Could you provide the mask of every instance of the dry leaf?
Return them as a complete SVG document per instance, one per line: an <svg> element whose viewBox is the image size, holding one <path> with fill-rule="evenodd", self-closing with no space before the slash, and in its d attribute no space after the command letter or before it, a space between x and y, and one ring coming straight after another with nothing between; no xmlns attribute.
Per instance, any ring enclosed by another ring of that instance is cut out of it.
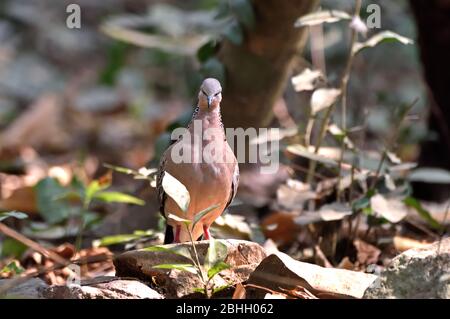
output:
<svg viewBox="0 0 450 319"><path fill-rule="evenodd" d="M410 238L408 238L400 236L394 236L393 241L395 249L400 252L403 252L410 249L419 249L424 248L430 245L430 243L428 242L420 241Z"/></svg>
<svg viewBox="0 0 450 319"><path fill-rule="evenodd" d="M36 199L34 189L35 188L28 186L20 188L13 191L11 195L7 198L0 200L0 211L19 211L29 213L37 213Z"/></svg>
<svg viewBox="0 0 450 319"><path fill-rule="evenodd" d="M281 246L287 244L292 243L296 238L298 234L299 227L294 221L298 214L285 212L274 212L263 219L261 223L261 227L264 234L266 238L270 238L277 244Z"/></svg>
<svg viewBox="0 0 450 319"><path fill-rule="evenodd" d="M359 239L354 239L353 244L357 251L357 258L358 262L362 265L376 264L378 261L381 252L378 248Z"/></svg>
<svg viewBox="0 0 450 319"><path fill-rule="evenodd" d="M373 210L377 216L382 217L392 223L398 223L406 217L408 210L405 204L401 200L397 199L386 199L382 194L377 194L371 198L370 203L371 201L371 206Z"/></svg>
<svg viewBox="0 0 450 319"><path fill-rule="evenodd" d="M374 282L377 276L369 274L341 269L329 268L325 268L311 264L297 261L283 253L277 253L269 256L264 259L250 276L248 283L261 286L276 291L280 291L280 288L291 290L301 286L317 296L321 294L329 297L333 296L337 298L362 298L366 289Z"/></svg>
<svg viewBox="0 0 450 319"><path fill-rule="evenodd" d="M31 146L38 149L47 148L60 150L68 147L70 139L63 125L63 107L60 99L57 95L49 94L43 96L33 105L9 126L0 137L0 145L5 148L11 148L23 146Z"/></svg>

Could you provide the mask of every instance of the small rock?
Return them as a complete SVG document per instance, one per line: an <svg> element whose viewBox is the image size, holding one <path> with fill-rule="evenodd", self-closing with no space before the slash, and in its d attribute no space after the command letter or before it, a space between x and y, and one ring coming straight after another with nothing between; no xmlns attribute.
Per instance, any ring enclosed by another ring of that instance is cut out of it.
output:
<svg viewBox="0 0 450 319"><path fill-rule="evenodd" d="M194 289L202 287L202 283L196 274L184 271L176 270L155 269L154 266L162 264L181 264L192 263L188 258L175 254L164 252L153 252L141 250L137 250L124 253L117 257L114 261L117 276L137 277L142 280L150 282L155 285L158 291L162 291L166 298L177 298L194 296ZM251 273L266 256L264 249L258 243L240 240L220 240L228 249L225 261L231 268L223 271L213 278L215 287L227 285L234 285L247 280ZM199 257L199 261L203 266L206 253L209 246L209 241L201 241L196 243L196 247ZM190 249L191 243L182 243L180 244L165 245L166 248L171 248L177 246L177 249Z"/></svg>
<svg viewBox="0 0 450 319"><path fill-rule="evenodd" d="M52 299L162 299L163 297L158 293L146 285L136 280L125 280L114 277L101 277L87 282L82 282L82 285L56 286L48 287L43 294L45 298Z"/></svg>
<svg viewBox="0 0 450 319"><path fill-rule="evenodd" d="M6 298L19 299L44 299L43 293L48 286L44 281L38 278L32 278L7 290L5 296ZM5 279L0 281L0 290L3 285L10 283L12 279Z"/></svg>
<svg viewBox="0 0 450 319"><path fill-rule="evenodd" d="M394 258L388 267L381 273L379 278L366 290L364 297L369 299L386 298L392 299L401 298L410 299L408 298L418 299L437 298L450 299L450 237L441 241L439 252L438 249L439 243L433 243L427 247L415 249L411 249Z"/></svg>

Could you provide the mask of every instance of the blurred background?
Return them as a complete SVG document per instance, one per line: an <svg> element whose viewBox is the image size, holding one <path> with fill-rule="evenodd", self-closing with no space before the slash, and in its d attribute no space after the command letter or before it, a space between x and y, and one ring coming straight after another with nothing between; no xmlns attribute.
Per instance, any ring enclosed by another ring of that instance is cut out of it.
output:
<svg viewBox="0 0 450 319"><path fill-rule="evenodd" d="M78 236L84 248L105 246L121 250L160 242L163 231L154 189L147 184L155 172L138 170L143 167L156 168L162 153L169 144L171 129L188 124L195 106L198 86L205 77L216 76L224 85L223 115L225 127L278 127L288 132L279 147L282 164L276 175L260 176L256 165L241 165L241 182L236 202L214 228L215 236L250 239L264 244L270 238L275 245L299 259L314 261L314 252L307 250L331 236L332 248L321 247L335 266L347 255L355 263L355 253L341 248L355 237L341 236L344 214L330 223L307 214L337 200L354 210L349 227L361 228L362 234L378 227L384 236L406 233L418 240L431 240L440 234L439 223L448 223L445 206L448 200L449 168L448 109L449 93L444 93L449 62L442 56L449 45L448 1L432 1L425 7L425 1L379 1L381 29L349 28L349 20L294 27L297 18L321 9L332 9L354 14L354 0L324 1L176 0L165 1L123 0L35 0L3 0L0 4L0 212L25 212L25 219L7 219L7 224L24 235L50 247L75 242ZM362 42L385 29L415 41L409 45L401 42L381 43L354 56L347 91L346 129L343 133L340 105L331 114L331 123L336 125L325 138L318 152L311 150L320 135L320 121L326 112L311 111L312 93L319 88L339 88L348 62L352 32ZM408 206L415 225L393 223L385 216L375 215L361 200L370 200L375 183L378 191L390 198L412 198L418 201ZM26 268L24 257L27 247L15 239L0 235L2 265L16 258ZM98 198L87 205L80 205L93 181L134 198ZM342 172L352 182L336 196L336 178L342 173L335 167L329 168L323 157L349 164ZM81 9L81 28L69 29L66 23L72 11L66 12L68 4L78 4ZM350 160L339 152L343 140L350 140L355 148L345 145L345 150L352 150ZM311 160L318 162L317 175L306 184ZM104 163L131 169L128 175L110 171ZM312 80L304 76L293 80L306 69L321 71ZM392 256L396 250L391 241L382 248L386 256ZM369 18L368 1L362 1L361 20ZM405 176L418 167L431 170L419 171L410 180ZM377 246L380 233L365 239ZM359 185L353 177L360 173L366 186ZM364 219L356 224L357 216L366 208ZM80 215L84 231L83 237L79 236ZM406 108L408 112L398 122L399 116Z"/></svg>

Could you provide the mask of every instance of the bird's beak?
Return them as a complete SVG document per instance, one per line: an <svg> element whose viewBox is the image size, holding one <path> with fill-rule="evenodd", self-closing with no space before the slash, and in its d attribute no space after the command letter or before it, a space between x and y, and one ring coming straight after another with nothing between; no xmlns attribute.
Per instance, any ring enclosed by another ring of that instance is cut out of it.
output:
<svg viewBox="0 0 450 319"><path fill-rule="evenodd" d="M210 106L212 102L213 97L212 96L208 96L207 99L208 108L210 108Z"/></svg>

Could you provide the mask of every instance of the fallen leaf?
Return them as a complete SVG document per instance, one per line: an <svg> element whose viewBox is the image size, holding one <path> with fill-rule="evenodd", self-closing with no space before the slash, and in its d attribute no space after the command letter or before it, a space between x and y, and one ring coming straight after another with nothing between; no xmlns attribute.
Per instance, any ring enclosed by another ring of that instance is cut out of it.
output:
<svg viewBox="0 0 450 319"><path fill-rule="evenodd" d="M401 200L397 199L386 199L382 194L378 194L370 198L371 206L376 215L385 219L392 223L397 223L404 219L407 215L408 211L405 204Z"/></svg>
<svg viewBox="0 0 450 319"><path fill-rule="evenodd" d="M24 186L26 187L19 188L13 191L11 195L7 198L0 200L0 210L9 211L21 211L29 213L36 213L37 209L36 198L34 188L29 186Z"/></svg>
<svg viewBox="0 0 450 319"><path fill-rule="evenodd" d="M342 298L362 298L366 289L374 282L377 276L360 272L351 271L343 269L325 268L315 265L298 261L283 253L277 253L269 256L264 259L250 276L248 283L261 286L276 291L282 292L282 289L292 290L299 286L304 288L313 294L317 296L321 294L329 297Z"/></svg>
<svg viewBox="0 0 450 319"><path fill-rule="evenodd" d="M410 173L407 180L414 182L420 182L438 184L450 184L450 172L446 170L437 168L419 168Z"/></svg>
<svg viewBox="0 0 450 319"><path fill-rule="evenodd" d="M424 248L430 245L430 243L428 242L415 240L415 239L399 236L394 236L393 241L395 249L400 252L403 252L410 249L419 249Z"/></svg>
<svg viewBox="0 0 450 319"><path fill-rule="evenodd" d="M317 194L312 190L308 184L298 181L290 179L284 184L280 185L277 191L277 201L280 206L288 210L299 210L303 208L305 202L309 200L317 198Z"/></svg>
<svg viewBox="0 0 450 319"><path fill-rule="evenodd" d="M357 259L360 264L361 265L377 264L381 252L378 248L359 239L355 239L353 242L354 247L355 246L357 253Z"/></svg>
<svg viewBox="0 0 450 319"><path fill-rule="evenodd" d="M263 219L261 223L261 227L263 232L266 237L272 239L276 244L281 246L287 244L292 243L296 238L298 234L299 227L295 222L295 218L298 217L298 214L285 212L274 212Z"/></svg>
<svg viewBox="0 0 450 319"><path fill-rule="evenodd" d="M11 148L23 146L31 146L37 149L41 149L46 148L60 150L66 149L69 145L70 138L66 130L63 126L63 107L60 99L57 95L49 94L43 96L25 112L18 117L0 136L0 145L4 148Z"/></svg>

